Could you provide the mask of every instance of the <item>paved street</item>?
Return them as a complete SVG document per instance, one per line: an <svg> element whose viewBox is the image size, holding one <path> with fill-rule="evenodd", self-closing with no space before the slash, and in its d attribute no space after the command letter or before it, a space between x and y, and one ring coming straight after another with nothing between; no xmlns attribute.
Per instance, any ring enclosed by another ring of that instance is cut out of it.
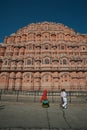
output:
<svg viewBox="0 0 87 130"><path fill-rule="evenodd" d="M11 102L0 102L0 130L87 130L87 103L81 104L68 104L68 108L66 109L62 109L60 106L60 104L54 103L50 103L50 107L48 108L42 108L41 104L39 103L29 103Z"/></svg>

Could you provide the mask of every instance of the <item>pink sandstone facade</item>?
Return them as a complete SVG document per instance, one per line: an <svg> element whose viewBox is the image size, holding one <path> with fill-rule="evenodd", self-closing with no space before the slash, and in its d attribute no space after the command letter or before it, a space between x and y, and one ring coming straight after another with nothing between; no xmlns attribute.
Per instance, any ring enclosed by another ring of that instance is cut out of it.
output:
<svg viewBox="0 0 87 130"><path fill-rule="evenodd" d="M29 25L22 28L15 33L10 35L10 36L4 38L4 40L3 44L0 44L0 89L19 90L42 90L46 88L47 90L52 91L58 91L62 88L64 88L68 91L79 90L83 91L87 90L87 35L77 33L72 29L62 24L49 22L43 22L41 23L29 24Z"/></svg>

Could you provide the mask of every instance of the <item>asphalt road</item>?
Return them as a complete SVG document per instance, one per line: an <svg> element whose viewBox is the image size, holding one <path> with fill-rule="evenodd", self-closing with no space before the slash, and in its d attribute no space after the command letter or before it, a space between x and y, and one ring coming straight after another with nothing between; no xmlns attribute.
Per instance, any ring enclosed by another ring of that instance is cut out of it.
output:
<svg viewBox="0 0 87 130"><path fill-rule="evenodd" d="M0 104L0 130L87 130L87 103L81 104L72 104L68 103L68 105L67 109L62 109L60 105L61 104L54 103L50 103L50 107L48 108L43 108L41 105L41 103L37 103L31 102L32 103L14 102L5 102L1 101Z"/></svg>

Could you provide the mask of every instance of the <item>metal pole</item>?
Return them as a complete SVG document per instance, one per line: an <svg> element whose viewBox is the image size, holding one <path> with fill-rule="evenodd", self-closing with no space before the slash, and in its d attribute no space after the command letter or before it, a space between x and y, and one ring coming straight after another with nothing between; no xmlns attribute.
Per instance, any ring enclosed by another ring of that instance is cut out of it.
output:
<svg viewBox="0 0 87 130"><path fill-rule="evenodd" d="M17 90L17 97L16 101L18 102L19 92L19 90Z"/></svg>
<svg viewBox="0 0 87 130"><path fill-rule="evenodd" d="M71 91L69 91L69 95L70 99L69 101L71 104Z"/></svg>
<svg viewBox="0 0 87 130"><path fill-rule="evenodd" d="M2 89L0 91L0 101L1 101Z"/></svg>

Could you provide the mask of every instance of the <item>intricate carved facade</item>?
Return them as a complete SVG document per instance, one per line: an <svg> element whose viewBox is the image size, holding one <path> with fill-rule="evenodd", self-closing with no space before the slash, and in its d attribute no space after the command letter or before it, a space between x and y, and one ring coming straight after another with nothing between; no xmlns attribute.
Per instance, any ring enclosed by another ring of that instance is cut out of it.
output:
<svg viewBox="0 0 87 130"><path fill-rule="evenodd" d="M54 91L60 90L62 88L73 91L74 90L87 90L87 35L77 33L72 29L62 24L53 23L49 22L43 22L41 23L31 24L19 30L15 33L10 35L9 37L5 37L4 42L3 44L0 44L0 89L31 90L42 90L47 87L47 90Z"/></svg>

